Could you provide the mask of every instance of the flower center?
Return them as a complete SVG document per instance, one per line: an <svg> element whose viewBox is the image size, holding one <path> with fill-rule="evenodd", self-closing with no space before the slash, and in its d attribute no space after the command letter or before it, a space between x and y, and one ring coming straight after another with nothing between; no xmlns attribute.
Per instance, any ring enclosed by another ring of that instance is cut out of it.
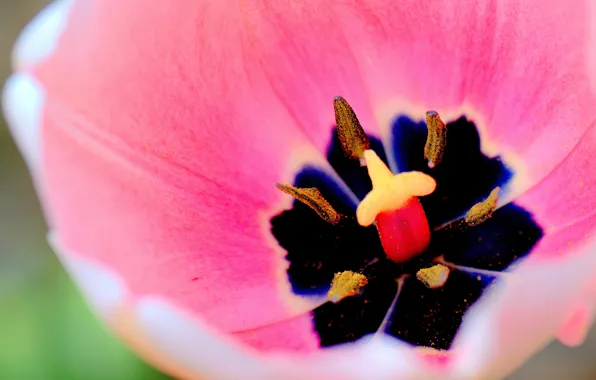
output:
<svg viewBox="0 0 596 380"><path fill-rule="evenodd" d="M372 189L359 204L356 211L356 219L360 226L367 227L375 223L384 250L388 258L396 263L404 263L426 250L430 243L431 233L426 215L418 197L432 194L438 185L430 175L417 171L394 174L370 147L370 140L364 131L353 109L345 99L339 96L334 99L334 107L339 139L346 157L360 160L361 166L366 166L372 185ZM323 196L317 188L297 188L287 184L278 184L278 189L292 196L312 209L324 220L334 225L340 222L341 216ZM428 133L423 155L428 161L428 166L433 168L441 162L445 149L447 132L445 125L436 111L427 111L426 116ZM492 191L487 199L474 205L467 213L464 220L470 226L478 225L489 218L497 206L499 187ZM346 278L355 279L354 284L359 284L358 289L366 284L356 276L347 277L348 273L356 275L350 271L336 274L328 297L338 300L358 293L358 291L343 291L341 297L337 296L337 289L347 289L339 284L352 284ZM428 286L433 288L440 287L446 281L434 281L431 287L425 273L436 273L429 268L429 272L418 272L417 278ZM450 270L441 264L443 276L445 280ZM355 289L351 285L346 288Z"/></svg>
<svg viewBox="0 0 596 380"><path fill-rule="evenodd" d="M303 165L295 175L292 184L277 184L278 189L296 198L292 206L271 218L271 233L286 252L288 278L295 295L316 296L313 302L325 302L312 310L313 326L322 347L353 341L370 333L385 333L418 346L448 349L466 311L512 262L528 253L543 234L529 213L513 203L499 204L500 187L506 184L513 174L497 157L487 157L480 149L480 137L474 123L462 117L445 125L436 111L426 112L426 122L416 122L404 115L396 116L386 143L391 144L391 157L387 154L381 141L374 136L367 136L346 100L337 96L334 100L336 125L327 152L327 160L337 175L332 175L315 163ZM391 170L392 165L401 170L398 174Z"/></svg>
<svg viewBox="0 0 596 380"><path fill-rule="evenodd" d="M359 159L362 166L366 166L373 188L358 205L356 215L358 224L366 228L375 222L382 245L388 258L396 263L406 262L422 252L428 247L431 235L429 225L423 208L417 197L431 194L436 188L436 181L427 174L416 171L394 174L370 147L370 140L364 131L353 109L345 99L338 96L333 100L339 138L345 155L352 159ZM316 188L296 188L279 182L276 186L282 191L291 195L311 208L322 218L331 224L338 224L340 216ZM433 167L441 162L446 142L446 128L436 111L428 111L426 115L428 128L428 135L423 156L428 159L429 167Z"/></svg>

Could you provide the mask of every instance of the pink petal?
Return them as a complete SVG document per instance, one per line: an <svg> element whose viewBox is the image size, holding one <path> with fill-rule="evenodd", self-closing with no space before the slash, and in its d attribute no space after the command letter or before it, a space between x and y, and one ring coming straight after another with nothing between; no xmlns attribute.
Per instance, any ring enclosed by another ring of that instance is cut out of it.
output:
<svg viewBox="0 0 596 380"><path fill-rule="evenodd" d="M109 2L76 3L71 22L51 60L39 67L38 73L50 94L46 107L43 140L46 200L50 222L65 247L110 265L126 278L134 294L158 294L203 317L225 331L243 330L276 322L300 314L312 306L292 295L287 279L285 253L270 235L269 218L292 202L274 187L276 181L292 181L296 169L305 161L323 163L321 154L312 150L311 145L265 83L257 66L252 70L240 60L226 57L244 55L244 41L235 29L234 11L196 1L180 8L118 5L116 13ZM210 31L216 26L197 23L197 19L218 20L224 11L232 24L218 33L236 43L210 44L197 24ZM321 128L331 133L332 118ZM105 28L104 18L109 19L110 28Z"/></svg>
<svg viewBox="0 0 596 380"><path fill-rule="evenodd" d="M285 350L299 352L310 352L319 349L319 342L313 330L313 321L310 312L287 320L253 329L235 332L231 335L240 341L263 352Z"/></svg>
<svg viewBox="0 0 596 380"><path fill-rule="evenodd" d="M592 160L593 153L596 146L596 128L592 127L585 134L577 145L571 149L569 155L545 178L515 202L533 212L534 216L543 227L549 229L554 229L576 223L594 215L596 208L596 173ZM587 230L591 230L595 226L586 226Z"/></svg>
<svg viewBox="0 0 596 380"><path fill-rule="evenodd" d="M372 101L384 129L398 108L413 115L427 109L436 109L447 119L465 112L474 119L481 129L483 150L490 154L501 154L519 173L513 188L514 192L520 192L550 172L569 152L594 121L595 88L590 86L596 75L596 65L587 63L594 50L593 9L588 9L590 1L553 2L537 0L525 1L509 0L482 2L449 1L435 2L395 1L384 7L377 7L371 2L350 2L351 6L341 8L335 16L345 27L346 37L359 58L360 69L366 79Z"/></svg>
<svg viewBox="0 0 596 380"><path fill-rule="evenodd" d="M123 144L113 143L104 144L85 120L66 115L61 108L49 105L46 111L45 136L46 151L45 158L47 197L49 201L50 220L65 247L110 265L126 278L135 294L159 294L190 310L199 313L217 326L227 331L241 330L282 320L309 308L309 304L300 302L291 295L285 272L284 254L268 235L268 219L272 205L280 204L280 194L269 190L259 181L254 181L255 189L260 187L258 196L250 194L251 184L244 190L235 188L238 184L233 176L227 186L224 178L217 182L173 165L168 157L161 159L147 153L136 155ZM258 174L275 184L273 169L277 169L279 177L286 171L283 160L276 160ZM272 148L279 157L284 157L283 153ZM296 146L286 145L287 152ZM265 154L260 159L268 160Z"/></svg>
<svg viewBox="0 0 596 380"><path fill-rule="evenodd" d="M262 11L250 9L247 13L248 30L259 43L264 65L273 87L302 125L315 125L324 117L329 97L340 91L359 91L367 94L380 128L386 130L398 111L422 118L425 109L435 109L450 118L465 112L474 118L482 130L484 149L491 154L501 154L521 172L514 189L518 193L549 173L568 153L594 121L593 106L596 100L590 84L594 76L594 65L585 65L594 47L594 40L590 38L591 26L587 1L557 2L507 0L486 2L443 1L439 2L395 1L379 5L378 0L338 2L332 5L312 0L298 3L291 1L255 2ZM370 127L367 104L356 96L355 101L363 111L364 125ZM312 137L317 131L308 130Z"/></svg>

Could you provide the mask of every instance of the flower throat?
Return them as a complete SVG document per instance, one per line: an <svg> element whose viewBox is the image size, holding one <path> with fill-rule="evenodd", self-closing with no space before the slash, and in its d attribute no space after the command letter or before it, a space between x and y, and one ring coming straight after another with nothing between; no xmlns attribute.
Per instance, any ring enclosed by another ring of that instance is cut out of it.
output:
<svg viewBox="0 0 596 380"><path fill-rule="evenodd" d="M430 175L417 171L394 174L370 147L370 140L364 131L353 109L345 99L338 96L333 102L339 140L344 153L347 158L359 160L361 166L366 166L373 188L358 205L355 215L359 225L365 227L375 224L387 258L398 264L404 263L422 253L429 246L431 234L425 212L418 198L432 193L436 187L436 182ZM317 188L299 188L286 184L276 183L278 189L292 196L309 207L328 223L336 225L342 218L349 217L338 213ZM433 110L426 112L427 138L423 153L430 169L440 164L447 144L447 128L437 112ZM361 273L345 271L336 273L328 293L328 299L334 303L346 297L357 295L359 291L367 282L366 277ZM474 205L463 217L439 228L475 226L490 218L497 206L500 188L496 186L485 200ZM434 266L418 270L416 277L430 288L438 288L444 284L449 274L449 267L441 258L437 258Z"/></svg>
<svg viewBox="0 0 596 380"><path fill-rule="evenodd" d="M386 142L392 149L386 151L383 143L374 136L365 133L354 111L345 99L338 97L333 100L336 123L327 152L327 161L336 173L332 175L317 164L304 164L296 174L292 183L278 183L277 188L295 199L291 208L282 211L271 218L271 232L286 253L288 279L295 294L310 297L318 306L312 310L313 328L323 347L354 341L366 335L384 333L418 346L445 349L449 348L467 310L510 264L530 251L543 234L528 212L513 203L498 204L501 190L513 175L497 157L487 157L480 151L480 137L474 124L464 117L445 124L436 111L427 111L425 122L415 122L405 116L396 116Z"/></svg>

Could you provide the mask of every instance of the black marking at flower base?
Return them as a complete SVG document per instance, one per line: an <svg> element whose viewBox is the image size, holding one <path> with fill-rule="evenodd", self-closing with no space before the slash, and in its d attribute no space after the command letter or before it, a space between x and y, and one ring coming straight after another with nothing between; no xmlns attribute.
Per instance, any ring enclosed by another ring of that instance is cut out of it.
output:
<svg viewBox="0 0 596 380"><path fill-rule="evenodd" d="M502 163L499 157L491 158L484 156L480 150L480 138L475 125L464 117L447 124L447 143L442 161L437 167L430 169L422 153L426 142L427 130L424 122L417 123L404 116L400 116L395 119L392 130L394 158L400 172L411 171L421 171L432 176L437 182L437 187L433 194L426 197L420 198L431 226L435 227L463 215L476 203L485 199L494 188L503 185L511 178L513 173Z"/></svg>
<svg viewBox="0 0 596 380"><path fill-rule="evenodd" d="M529 213L520 207L510 203L495 211L491 218L476 226L462 230L444 229L433 233L430 250L434 251L437 256L443 254L446 261L459 265L494 271L502 271L519 258L527 254L543 235L542 231L535 223Z"/></svg>
<svg viewBox="0 0 596 380"><path fill-rule="evenodd" d="M389 334L414 345L443 349L449 348L462 321L463 315L471 305L479 299L483 292L495 279L488 276L452 270L447 281L443 287L436 289L430 289L413 277L409 277L406 281L398 299L397 304L390 318L386 331Z"/></svg>
<svg viewBox="0 0 596 380"><path fill-rule="evenodd" d="M445 228L432 233L430 246L426 251L401 266L387 260L375 227L362 228L354 219L356 206L332 176L313 166L305 166L296 176L293 185L299 187L317 187L334 208L346 217L336 226L323 221L316 213L296 200L291 209L283 211L271 219L271 231L281 246L287 251L288 277L294 292L301 295L323 294L328 290L335 273L349 270L365 274L369 281L360 295L349 297L337 303L328 302L312 311L314 327L320 338L320 346L330 346L356 340L379 329L396 294L398 278L404 274L410 275L404 284L395 308L387 320L386 333L413 344L444 349L449 347L466 311L493 281L492 277L453 270L444 286L438 289L428 289L414 277L418 269L431 266L434 259L440 256L455 264L481 269L500 271L527 254L542 236L542 231L528 212L512 203L494 212L492 218L476 226L467 228ZM420 198L432 228L464 215L471 206L487 197L493 187L505 185L513 174L499 159L486 157L481 153L479 136L475 126L463 117L448 125L447 145L441 164L430 170L423 156L426 134L425 123L416 123L403 115L394 121L392 132L393 159L401 171L420 170L437 179L437 190L431 196ZM372 187L366 169L361 167L358 161L345 157L335 131L331 137L327 158L332 167L358 198L362 199ZM388 162L380 140L371 136L371 146L383 161Z"/></svg>
<svg viewBox="0 0 596 380"><path fill-rule="evenodd" d="M346 270L358 271L376 258L385 256L375 227L362 228L353 217L355 209L349 202L349 198L341 193L336 193L342 189L334 183L329 176L320 170L309 167L298 175L294 185L298 187L317 187L326 199L330 201L335 209L344 216L338 225L332 225L323 220L307 206L298 201L294 201L292 209L283 212L271 220L273 234L283 248L288 252L286 258L290 263L288 274L293 291L297 294L323 294L328 290L335 273Z"/></svg>
<svg viewBox="0 0 596 380"><path fill-rule="evenodd" d="M380 261L366 268L364 272L368 280L368 284L363 289L360 295L345 298L336 304L328 302L317 308L314 314L314 321L315 329L319 334L321 346L330 346L342 342L351 342L371 333L375 333L380 327L397 292L398 284L395 278L399 277L399 270L394 271L393 264L384 259L385 263Z"/></svg>

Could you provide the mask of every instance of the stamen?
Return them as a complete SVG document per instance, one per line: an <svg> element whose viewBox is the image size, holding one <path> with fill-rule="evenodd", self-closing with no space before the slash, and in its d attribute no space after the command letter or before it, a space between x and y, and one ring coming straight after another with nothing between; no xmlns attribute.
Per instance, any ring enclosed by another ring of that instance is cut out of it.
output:
<svg viewBox="0 0 596 380"><path fill-rule="evenodd" d="M341 216L323 196L317 188L299 188L286 184L276 183L276 187L280 190L292 196L312 209L323 219L327 222L335 225L340 222Z"/></svg>
<svg viewBox="0 0 596 380"><path fill-rule="evenodd" d="M485 200L476 204L466 213L465 218L465 222L470 226L475 226L485 221L491 217L496 208L499 199L500 187L496 187Z"/></svg>
<svg viewBox="0 0 596 380"><path fill-rule="evenodd" d="M427 139L424 150L424 156L428 161L428 167L433 168L439 164L442 160L447 140L447 129L437 112L433 110L426 112L426 120L428 131Z"/></svg>
<svg viewBox="0 0 596 380"><path fill-rule="evenodd" d="M360 292L361 288L368 284L368 279L362 274L350 271L346 271L342 272L339 272L335 274L331 284L331 287L327 295L329 301L336 303L347 297L356 295Z"/></svg>
<svg viewBox="0 0 596 380"><path fill-rule="evenodd" d="M355 159L359 159L363 157L364 152L370 148L370 141L368 137L365 133L354 111L345 99L339 96L335 96L333 104L334 102L335 117L338 130L338 136L345 154L349 157Z"/></svg>
<svg viewBox="0 0 596 380"><path fill-rule="evenodd" d="M447 280L450 272L450 269L446 266L441 264L437 264L429 268L420 269L416 274L416 278L429 288L433 289L438 288L443 286Z"/></svg>

